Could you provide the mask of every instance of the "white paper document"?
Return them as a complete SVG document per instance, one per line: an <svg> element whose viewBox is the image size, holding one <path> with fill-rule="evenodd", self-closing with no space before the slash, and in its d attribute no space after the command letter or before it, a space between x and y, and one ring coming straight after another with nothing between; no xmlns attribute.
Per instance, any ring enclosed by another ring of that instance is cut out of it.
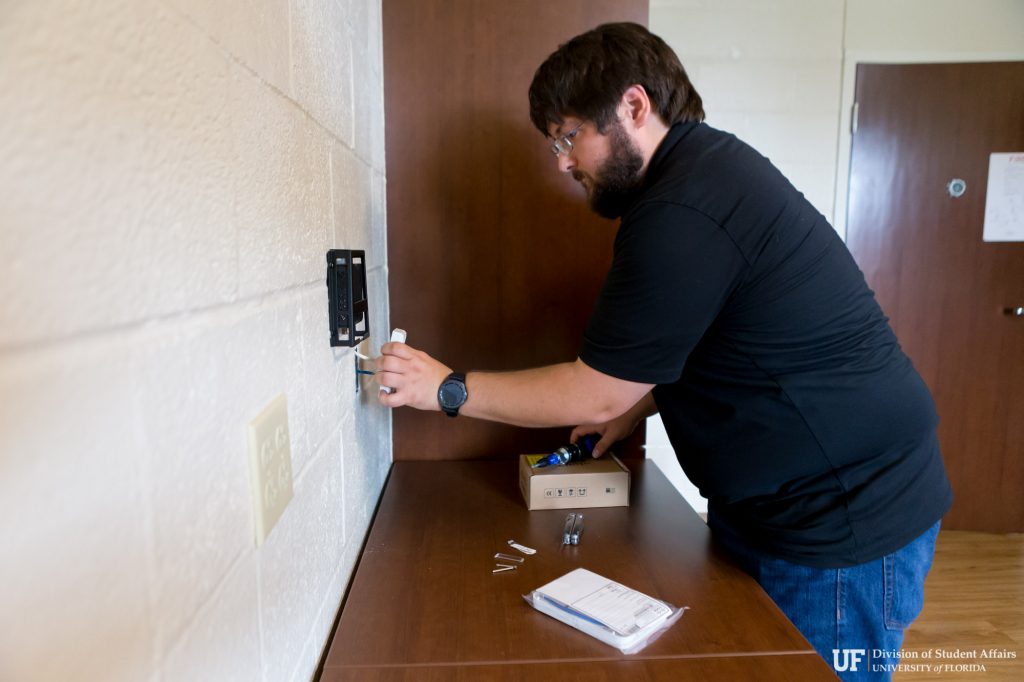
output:
<svg viewBox="0 0 1024 682"><path fill-rule="evenodd" d="M990 155L988 182L986 196L983 238L984 242L1001 242L1024 241L1024 152L1016 153L994 153Z"/></svg>
<svg viewBox="0 0 1024 682"><path fill-rule="evenodd" d="M683 612L663 602L582 568L574 570L534 591L529 599L535 608L628 653L639 650L657 633L672 623Z"/></svg>

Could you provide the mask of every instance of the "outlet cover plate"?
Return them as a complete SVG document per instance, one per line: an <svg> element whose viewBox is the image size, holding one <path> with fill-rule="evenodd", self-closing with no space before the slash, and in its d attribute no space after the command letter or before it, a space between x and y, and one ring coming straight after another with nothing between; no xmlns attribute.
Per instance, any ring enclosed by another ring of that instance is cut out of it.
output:
<svg viewBox="0 0 1024 682"><path fill-rule="evenodd" d="M293 497L293 483L286 395L282 394L276 398L256 417L248 425L248 447L250 455L250 478L254 502L255 538L257 548L263 543Z"/></svg>

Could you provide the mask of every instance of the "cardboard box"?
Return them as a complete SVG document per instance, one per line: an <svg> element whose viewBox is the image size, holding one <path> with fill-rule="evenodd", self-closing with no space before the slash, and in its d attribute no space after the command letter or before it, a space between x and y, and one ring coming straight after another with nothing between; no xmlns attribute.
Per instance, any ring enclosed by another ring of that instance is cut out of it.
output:
<svg viewBox="0 0 1024 682"><path fill-rule="evenodd" d="M583 462L535 469L530 465L547 455L520 455L519 470L520 489L529 510L628 506L630 475L628 470L619 459L610 453L598 458L591 458Z"/></svg>

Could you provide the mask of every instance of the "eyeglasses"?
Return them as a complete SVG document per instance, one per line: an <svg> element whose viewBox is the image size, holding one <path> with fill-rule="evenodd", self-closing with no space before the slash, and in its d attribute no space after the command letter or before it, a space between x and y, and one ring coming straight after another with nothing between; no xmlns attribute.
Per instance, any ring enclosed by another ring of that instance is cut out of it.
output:
<svg viewBox="0 0 1024 682"><path fill-rule="evenodd" d="M583 124L581 123L565 134L555 140L551 148L552 153L557 157L563 154L567 155L573 150L573 140L577 135L579 130Z"/></svg>

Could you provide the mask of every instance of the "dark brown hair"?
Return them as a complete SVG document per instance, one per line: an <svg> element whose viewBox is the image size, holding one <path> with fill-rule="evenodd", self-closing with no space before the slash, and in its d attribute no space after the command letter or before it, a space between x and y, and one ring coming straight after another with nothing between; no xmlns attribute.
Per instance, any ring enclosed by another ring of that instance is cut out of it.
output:
<svg viewBox="0 0 1024 682"><path fill-rule="evenodd" d="M546 136L549 124L561 125L567 115L595 123L601 132L615 119L619 100L626 89L635 84L643 86L655 110L668 126L683 121L704 119L702 100L691 83L678 57L662 39L636 23L613 23L599 26L574 38L561 46L537 69L529 90L530 113L531 121Z"/></svg>

